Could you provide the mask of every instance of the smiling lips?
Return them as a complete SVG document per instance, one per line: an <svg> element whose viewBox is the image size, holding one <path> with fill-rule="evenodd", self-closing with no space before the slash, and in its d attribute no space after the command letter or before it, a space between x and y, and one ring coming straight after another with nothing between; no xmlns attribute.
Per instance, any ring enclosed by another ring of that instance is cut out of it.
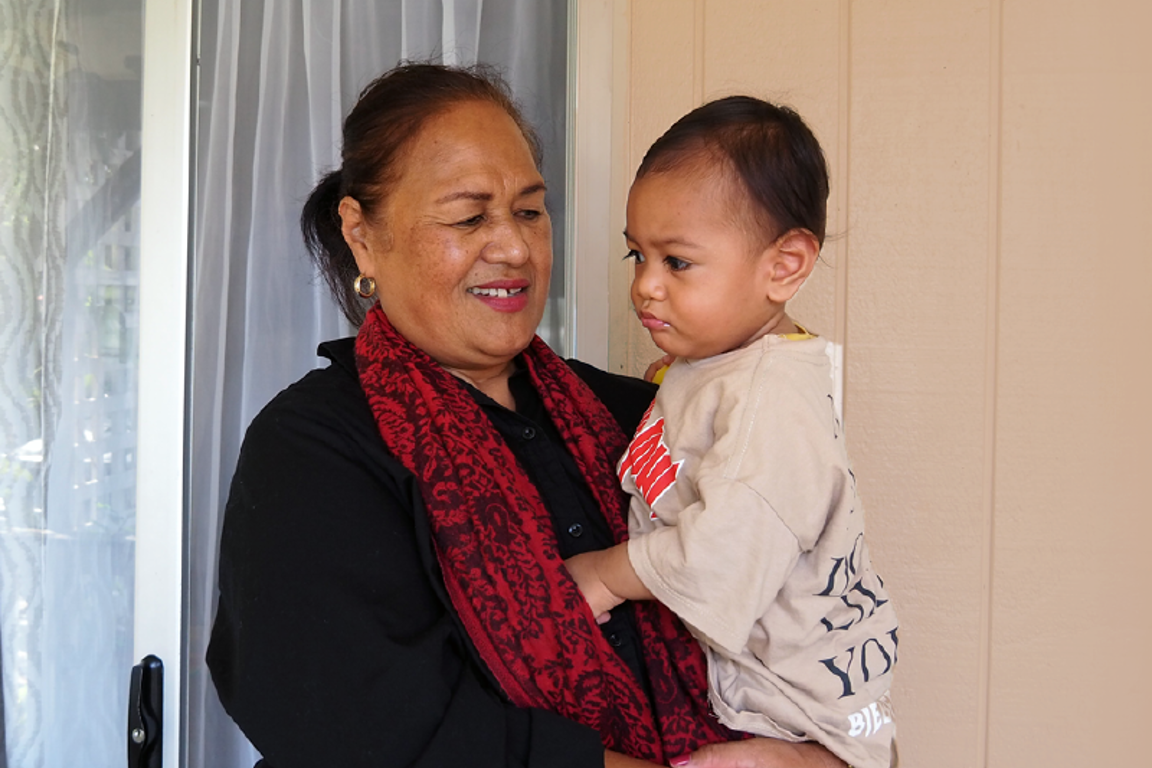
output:
<svg viewBox="0 0 1152 768"><path fill-rule="evenodd" d="M517 312L525 308L528 302L527 288L530 286L527 280L500 280L466 289L468 293L477 298L490 308L502 312Z"/></svg>

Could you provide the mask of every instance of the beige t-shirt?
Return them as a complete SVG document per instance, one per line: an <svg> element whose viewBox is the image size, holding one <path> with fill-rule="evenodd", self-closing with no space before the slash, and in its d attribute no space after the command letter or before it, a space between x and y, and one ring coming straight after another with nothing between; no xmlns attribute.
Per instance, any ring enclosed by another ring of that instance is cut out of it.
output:
<svg viewBox="0 0 1152 768"><path fill-rule="evenodd" d="M897 652L897 619L879 576L873 571L864 539L864 521L833 400L831 368L824 339L767 336L746 348L698 361L677 360L666 373L655 400L618 467L624 489L631 494L629 558L640 579L659 600L679 615L707 649L712 707L725 724L738 730L793 740L816 740L855 767L887 768L894 728L888 694Z"/></svg>

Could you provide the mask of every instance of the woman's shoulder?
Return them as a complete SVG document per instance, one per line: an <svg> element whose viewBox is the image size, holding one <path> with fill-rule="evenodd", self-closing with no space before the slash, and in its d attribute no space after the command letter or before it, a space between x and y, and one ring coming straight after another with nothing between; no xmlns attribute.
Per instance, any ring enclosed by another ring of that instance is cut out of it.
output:
<svg viewBox="0 0 1152 768"><path fill-rule="evenodd" d="M329 366L314 369L282 390L267 403L249 425L245 439L246 444L286 440L301 440L311 443L324 443L349 448L357 444L363 447L382 448L369 406L360 386L355 366L354 339L348 338L322 343L317 351L319 355L329 360Z"/></svg>
<svg viewBox="0 0 1152 768"><path fill-rule="evenodd" d="M330 359L328 367L314 369L273 397L251 422L244 435L232 483L229 513L238 519L257 517L265 513L281 526L286 518L313 522L318 514L346 530L369 525L385 506L410 515L406 491L412 477L385 447L356 374L351 342L321 345L321 355Z"/></svg>
<svg viewBox="0 0 1152 768"><path fill-rule="evenodd" d="M366 401L362 395L356 396L361 392L355 365L353 337L320 343L316 355L328 360L329 364L312 370L283 389L268 402L263 411L275 411L286 408L304 407L321 409L347 407L361 402L367 407Z"/></svg>
<svg viewBox="0 0 1152 768"><path fill-rule="evenodd" d="M605 405L627 435L633 434L651 403L657 391L657 385L638 378L608 372L578 360L568 358L567 362L572 369Z"/></svg>

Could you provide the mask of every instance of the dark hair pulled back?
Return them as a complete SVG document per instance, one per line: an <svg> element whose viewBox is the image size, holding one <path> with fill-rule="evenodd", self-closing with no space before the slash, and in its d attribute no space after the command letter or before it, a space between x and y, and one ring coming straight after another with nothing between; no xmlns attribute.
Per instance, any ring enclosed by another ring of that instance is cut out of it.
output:
<svg viewBox="0 0 1152 768"><path fill-rule="evenodd" d="M794 110L748 96L732 96L712 101L693 110L673 124L647 151L635 178L687 168L698 171L711 159L717 158L730 167L746 192L757 221L764 229L770 242L791 229L802 228L811 231L822 245L825 235L829 181L824 155L815 136Z"/></svg>
<svg viewBox="0 0 1152 768"><path fill-rule="evenodd" d="M538 168L543 160L538 136L523 117L502 77L494 68L481 64L468 67L454 67L430 63L403 63L373 80L362 92L344 122L342 136L342 167L326 174L309 195L299 218L305 245L344 315L356 326L363 322L368 303L357 295L352 285L359 272L353 255L343 237L338 209L341 199L348 195L359 202L366 218L375 215L403 169L403 159L409 143L417 137L428 119L457 104L473 101L489 102L501 108L513 119L525 137Z"/></svg>

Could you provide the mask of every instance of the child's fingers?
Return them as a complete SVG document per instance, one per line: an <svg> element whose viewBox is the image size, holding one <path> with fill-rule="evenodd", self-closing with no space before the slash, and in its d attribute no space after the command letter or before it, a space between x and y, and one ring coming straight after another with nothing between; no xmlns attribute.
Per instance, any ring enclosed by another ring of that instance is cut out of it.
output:
<svg viewBox="0 0 1152 768"><path fill-rule="evenodd" d="M657 379L657 374L663 369L669 366L675 359L674 355L667 354L649 365L644 375L645 380L651 382L660 383Z"/></svg>

